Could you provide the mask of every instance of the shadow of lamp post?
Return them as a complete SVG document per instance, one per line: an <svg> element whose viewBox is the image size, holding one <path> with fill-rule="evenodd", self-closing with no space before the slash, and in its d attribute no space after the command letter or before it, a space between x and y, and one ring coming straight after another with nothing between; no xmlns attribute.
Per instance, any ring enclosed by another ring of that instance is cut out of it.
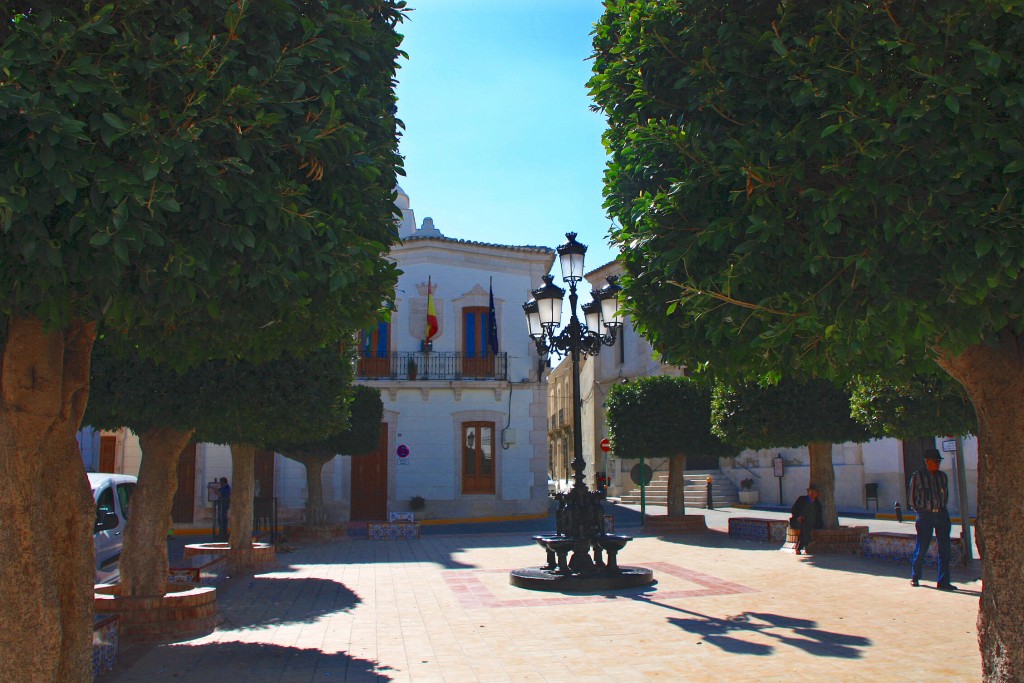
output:
<svg viewBox="0 0 1024 683"><path fill-rule="evenodd" d="M586 591L631 587L650 584L654 579L652 570L640 567L619 567L616 555L632 538L604 532L603 491L590 492L585 482L585 460L583 454L579 366L581 356L597 356L603 346L614 346L622 322L618 296L621 289L613 276L602 289L592 291L592 301L582 306L585 323L577 315L578 303L577 284L583 280L586 246L576 241L576 233L566 233L567 242L557 248L563 280L569 287L570 320L561 333L556 331L560 324L565 290L553 284L554 276L544 275L544 285L532 291L534 297L524 304L529 334L541 356L553 352L560 357L569 356L571 360L572 395L573 458L574 483L570 491L554 494L559 503L556 519L556 533L534 536L534 540L546 550L547 561L544 566L516 569L511 572L510 581L513 585L536 590L569 591ZM608 553L608 562L604 562L603 553Z"/></svg>

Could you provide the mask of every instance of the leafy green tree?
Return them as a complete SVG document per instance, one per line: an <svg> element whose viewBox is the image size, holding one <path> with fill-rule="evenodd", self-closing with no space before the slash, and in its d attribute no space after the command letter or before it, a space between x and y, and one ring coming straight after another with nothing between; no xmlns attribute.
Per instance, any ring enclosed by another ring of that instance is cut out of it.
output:
<svg viewBox="0 0 1024 683"><path fill-rule="evenodd" d="M248 481L256 448L266 447L272 438L303 438L326 434L346 427L352 394L353 365L351 355L327 347L299 358L288 355L260 363L212 361L182 372L138 355L117 353L101 342L94 355L92 379L93 395L84 420L91 425L104 428L129 427L139 435L143 456L125 537L121 563L121 595L133 597L163 596L168 568L166 537L177 479L176 467L182 450L199 432L209 437L201 440L232 444L232 529L239 528L237 537L232 533L232 547L246 548L251 541L253 481Z"/></svg>
<svg viewBox="0 0 1024 683"><path fill-rule="evenodd" d="M885 374L909 359L911 370L937 364L963 385L979 417L979 536L986 579L978 620L984 675L990 681L1024 680L1024 634L1013 615L1024 612L1024 549L1014 539L1024 526L1024 509L1014 503L1024 485L1024 414L1018 409L1024 369L1020 338L1024 313L1022 212L1024 208L1024 103L1018 95L1024 76L1024 6L991 0L938 0L929 3L779 2L775 0L611 0L595 31L595 74L589 86L598 106L609 118L605 205L618 223L612 238L620 245L635 322L671 362L710 363L718 377L727 372L785 375L796 371L844 380L854 373Z"/></svg>
<svg viewBox="0 0 1024 683"><path fill-rule="evenodd" d="M0 680L80 682L91 679L91 533L93 506L74 438L89 396L89 361L97 324L131 333L142 353L181 365L214 357L272 358L284 349L299 352L367 322L393 288L395 269L384 257L395 236L392 198L398 162L393 87L402 2L237 2L230 0L68 4L45 0L14 0L0 9L0 454L5 464L0 499L13 502L0 529Z"/></svg>
<svg viewBox="0 0 1024 683"><path fill-rule="evenodd" d="M198 398L205 410L195 430L195 441L230 444L232 458L231 505L229 513L230 547L234 553L252 548L253 503L255 492L254 464L256 451L263 449L275 450L277 444L319 441L348 429L348 410L354 376L353 346L346 351L326 349L302 358L285 357L262 363L216 363L207 368L207 379Z"/></svg>
<svg viewBox="0 0 1024 683"><path fill-rule="evenodd" d="M839 527L835 498L835 476L832 458L833 443L867 441L871 436L865 428L850 417L850 395L826 380L799 381L785 378L776 383L763 385L753 382L720 383L715 386L711 403L712 431L720 437L743 448L758 449L808 447L810 460L808 477L820 490L825 529Z"/></svg>
<svg viewBox="0 0 1024 683"><path fill-rule="evenodd" d="M307 482L307 496L304 521L307 526L317 527L329 524L323 503L322 469L339 454L357 456L373 452L379 447L383 406L379 390L361 385L355 385L348 401L349 425L346 430L318 441L296 444L278 444L275 449L283 455L300 463L305 467Z"/></svg>
<svg viewBox="0 0 1024 683"><path fill-rule="evenodd" d="M973 406L961 387L947 376L918 376L899 381L877 376L859 376L850 383L851 392L850 405L852 417L874 434L903 439L921 438L947 434L952 435L973 434L977 432L977 418Z"/></svg>
<svg viewBox="0 0 1024 683"><path fill-rule="evenodd" d="M726 456L735 454L736 450L726 445L711 431L710 390L687 378L664 376L641 377L626 384L613 384L607 400L606 412L609 431L616 455L623 459L654 458L669 458L668 516L685 516L684 490L685 486L684 475L688 455Z"/></svg>
<svg viewBox="0 0 1024 683"><path fill-rule="evenodd" d="M171 525L171 505L177 486L177 466L182 450L190 443L203 408L196 399L197 388L205 379L202 368L183 373L138 354L115 352L115 345L106 342L102 336L94 347L90 380L90 400L82 423L98 428L112 430L127 426L138 435L143 455L140 465L138 482L132 500L132 513L126 526L120 563L121 595L129 597L150 597L163 595L168 571L166 532Z"/></svg>

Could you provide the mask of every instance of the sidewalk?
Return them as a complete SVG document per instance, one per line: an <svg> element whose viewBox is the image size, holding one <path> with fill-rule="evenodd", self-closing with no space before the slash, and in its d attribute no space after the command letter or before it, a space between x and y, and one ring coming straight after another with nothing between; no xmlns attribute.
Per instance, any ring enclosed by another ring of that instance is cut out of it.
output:
<svg viewBox="0 0 1024 683"><path fill-rule="evenodd" d="M520 528L511 532L498 522L489 533L446 533L435 527L416 541L346 540L327 545L306 545L279 556L281 569L251 577L234 577L220 588L218 599L225 622L214 634L184 643L129 649L115 669L97 679L102 683L187 681L191 683L377 681L558 681L789 682L793 680L915 682L923 680L978 681L981 669L975 627L980 586L978 565L953 571L959 593L909 587L907 567L866 561L852 556L792 556L765 544L732 540L722 532L661 538L639 534L634 510L620 509L615 512L618 532L638 536L620 555L620 563L653 568L658 583L645 588L605 594L568 595L533 592L509 586L508 570L542 563L543 553ZM707 511L710 527L724 530L729 516L750 516L750 510ZM538 531L551 527L545 519L536 521Z"/></svg>

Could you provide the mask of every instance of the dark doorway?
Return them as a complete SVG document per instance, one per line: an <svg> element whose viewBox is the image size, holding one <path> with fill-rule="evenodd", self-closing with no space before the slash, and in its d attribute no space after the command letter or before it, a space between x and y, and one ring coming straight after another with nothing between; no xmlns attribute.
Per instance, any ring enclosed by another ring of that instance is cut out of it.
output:
<svg viewBox="0 0 1024 683"><path fill-rule="evenodd" d="M275 455L274 451L266 450L257 450L255 454L254 472L255 486L254 493L255 497L264 497L271 498L275 496Z"/></svg>
<svg viewBox="0 0 1024 683"><path fill-rule="evenodd" d="M189 444L182 450L177 467L177 486L172 503L172 523L190 523L194 522L196 461L196 444Z"/></svg>
<svg viewBox="0 0 1024 683"><path fill-rule="evenodd" d="M355 521L379 521L387 519L388 449L387 425L382 422L379 448L372 453L351 457L351 509L350 520Z"/></svg>
<svg viewBox="0 0 1024 683"><path fill-rule="evenodd" d="M108 473L114 473L116 465L116 436L100 436L100 449L99 472Z"/></svg>

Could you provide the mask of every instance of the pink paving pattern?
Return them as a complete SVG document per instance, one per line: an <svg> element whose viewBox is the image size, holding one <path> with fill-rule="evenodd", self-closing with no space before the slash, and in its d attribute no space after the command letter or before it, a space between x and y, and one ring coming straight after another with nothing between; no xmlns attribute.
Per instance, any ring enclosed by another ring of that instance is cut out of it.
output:
<svg viewBox="0 0 1024 683"><path fill-rule="evenodd" d="M606 601L610 599L636 599L634 590L622 595L569 595L557 593L533 592L516 588L509 588L514 592L528 597L513 599L502 599L495 595L483 580L485 576L499 574L508 575L509 569L467 569L443 571L442 577L464 608L527 607L588 604ZM659 600L696 597L705 597L754 592L754 589L670 563L656 562L643 564L653 570L663 588L646 589L638 592L646 597L656 594ZM666 581L666 575L696 586L690 589L680 589L672 587L678 581Z"/></svg>

